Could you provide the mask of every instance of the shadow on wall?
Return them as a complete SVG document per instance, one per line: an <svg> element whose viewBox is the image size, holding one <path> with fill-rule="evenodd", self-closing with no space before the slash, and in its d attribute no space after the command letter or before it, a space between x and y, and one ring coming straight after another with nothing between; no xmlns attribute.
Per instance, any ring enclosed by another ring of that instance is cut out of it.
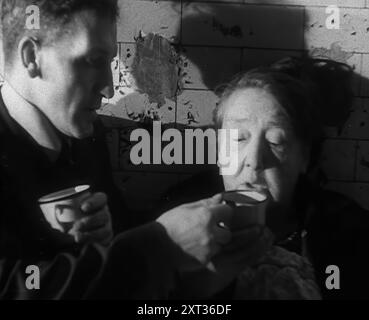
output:
<svg viewBox="0 0 369 320"><path fill-rule="evenodd" d="M350 65L355 70L356 66L350 63L350 58L355 54L343 51L338 43L332 43L330 48L308 48L304 41L304 32L315 25L303 25L310 19L301 7L256 5L187 2L182 0L182 30L178 30L178 37L182 40L180 49L185 57L184 88L189 89L215 89L220 85L230 80L235 74L252 69L259 66L268 65L288 56L295 57L311 57L319 59L331 59L337 62ZM317 74L313 74L321 89L322 101L320 107L326 127L335 128L335 132L339 137L351 112L352 102L348 94L360 95L358 88L369 86L369 80L354 72L336 71L324 68Z"/></svg>
<svg viewBox="0 0 369 320"><path fill-rule="evenodd" d="M322 180L327 184L329 179L343 179L352 181L360 178L351 163L357 161L355 154L356 142L351 140L358 135L362 139L369 139L369 134L365 130L366 109L361 107L362 88L369 88L369 80L360 75L360 55L345 51L339 42L332 42L329 48L311 46L314 42L304 43L304 38L311 42L311 33L321 38L325 26L323 21L315 21L316 17L310 17L303 7L254 5L188 2L182 1L182 29L178 31L178 36L181 40L180 49L185 59L183 85L185 89L214 89L230 79L237 73L263 65L268 65L287 56L322 59L317 65L324 64L324 60L329 59L338 62L315 68L310 75L317 84L320 98L317 105L325 129L326 139L333 138L340 144L340 139L352 139L348 141L343 141L340 151L331 152L329 148L320 156L321 169L323 169ZM368 161L361 155L360 165L368 167ZM328 141L328 147L336 143ZM348 64L352 69L347 69L344 64ZM348 148L342 149L347 144Z"/></svg>

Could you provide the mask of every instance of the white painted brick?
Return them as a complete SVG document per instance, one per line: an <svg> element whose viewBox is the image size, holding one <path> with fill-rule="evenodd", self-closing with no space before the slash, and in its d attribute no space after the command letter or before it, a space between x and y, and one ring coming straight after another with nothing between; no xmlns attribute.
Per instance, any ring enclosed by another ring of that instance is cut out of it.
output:
<svg viewBox="0 0 369 320"><path fill-rule="evenodd" d="M323 170L326 174L328 178L334 180L353 181L354 177L355 160L356 148L356 142L349 140L345 141L339 140L326 140L323 147L322 157L321 164Z"/></svg>
<svg viewBox="0 0 369 320"><path fill-rule="evenodd" d="M295 7L264 6L228 4L213 4L210 6L202 3L190 3L183 6L182 35L182 40L183 44L234 46L240 47L244 46L251 47L275 48L290 49L303 49L303 8Z"/></svg>
<svg viewBox="0 0 369 320"><path fill-rule="evenodd" d="M215 109L218 99L215 94L211 91L206 91L184 90L182 94L178 96L177 103L177 123L196 127L205 126L209 126L213 124L213 110Z"/></svg>
<svg viewBox="0 0 369 320"><path fill-rule="evenodd" d="M361 52L363 53L369 51L369 9L340 9L340 29L327 29L325 23L328 16L325 12L325 9L321 7L307 7L305 15L305 34L306 48L310 50L314 48L324 48L329 49L335 43L345 52L349 53L354 52Z"/></svg>
<svg viewBox="0 0 369 320"><path fill-rule="evenodd" d="M362 141L358 142L358 150L357 163L356 178L357 180L363 182L361 181L369 182L369 141Z"/></svg>
<svg viewBox="0 0 369 320"><path fill-rule="evenodd" d="M113 98L108 100L108 103L104 105L99 112L99 114L113 117L121 119L128 119L134 121L140 121L144 115L151 118L152 117L165 123L175 123L175 118L176 102L166 99L166 103L159 108L157 103L150 103L147 95L135 91L130 88L124 87L117 87L115 90L115 94Z"/></svg>
<svg viewBox="0 0 369 320"><path fill-rule="evenodd" d="M184 71L185 75L183 79L184 88L191 89L212 89L221 84L229 80L232 76L240 71L240 67L241 49L215 48L187 47L183 53L184 67Z"/></svg>
<svg viewBox="0 0 369 320"><path fill-rule="evenodd" d="M296 57L301 56L301 51L279 50L274 50L252 49L243 49L242 70L249 70L261 66L265 66L277 61L283 58L288 56L292 56Z"/></svg>
<svg viewBox="0 0 369 320"><path fill-rule="evenodd" d="M120 1L120 20L118 26L118 42L133 42L135 37L139 35L140 31L147 33L153 32L160 34L173 41L178 41L178 36L180 32L180 7L171 2L144 1L130 0Z"/></svg>

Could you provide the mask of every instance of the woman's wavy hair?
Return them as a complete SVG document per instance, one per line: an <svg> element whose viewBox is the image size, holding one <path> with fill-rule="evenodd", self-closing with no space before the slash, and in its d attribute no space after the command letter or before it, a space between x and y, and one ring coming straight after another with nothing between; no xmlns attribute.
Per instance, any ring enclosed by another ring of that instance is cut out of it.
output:
<svg viewBox="0 0 369 320"><path fill-rule="evenodd" d="M250 88L259 88L265 90L274 96L289 116L293 129L303 145L310 147L310 168L314 168L319 159L325 126L335 126L340 128L348 116L353 96L351 82L354 70L346 64L327 59L301 58L287 57L267 67L261 67L239 74L228 83L217 88L216 92L220 99L214 113L214 121L217 127L221 127L223 119L223 104L235 91Z"/></svg>

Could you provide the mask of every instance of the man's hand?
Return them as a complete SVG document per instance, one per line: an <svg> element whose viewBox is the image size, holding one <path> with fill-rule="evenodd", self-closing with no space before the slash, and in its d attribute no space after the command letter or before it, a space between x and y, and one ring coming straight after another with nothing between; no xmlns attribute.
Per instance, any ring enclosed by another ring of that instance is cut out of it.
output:
<svg viewBox="0 0 369 320"><path fill-rule="evenodd" d="M231 239L231 233L228 228L220 227L223 225L230 226L232 210L229 206L221 203L222 199L220 194L211 198L179 206L165 213L156 220L164 226L169 236L186 254L195 259L203 265L205 265L210 261L212 257L220 251L222 245L228 244ZM183 267L186 268L185 264Z"/></svg>
<svg viewBox="0 0 369 320"><path fill-rule="evenodd" d="M107 196L103 193L95 193L86 199L81 205L81 209L86 215L86 216L76 221L69 232L74 238L77 243L85 243L96 242L107 246L111 241L113 237L113 233L110 212L107 205Z"/></svg>

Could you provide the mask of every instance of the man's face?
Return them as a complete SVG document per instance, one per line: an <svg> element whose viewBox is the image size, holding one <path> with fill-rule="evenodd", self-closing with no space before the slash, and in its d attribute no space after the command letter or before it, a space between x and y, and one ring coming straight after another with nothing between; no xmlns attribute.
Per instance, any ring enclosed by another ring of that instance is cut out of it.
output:
<svg viewBox="0 0 369 320"><path fill-rule="evenodd" d="M238 154L233 155L238 158L238 169L234 175L224 175L223 179L226 190L251 188L271 195L274 203L285 205L290 202L299 174L306 168L306 162L304 156L306 154L294 133L287 114L272 95L261 89L249 88L234 92L223 104L224 115L222 129L238 129L238 136L234 142L238 145Z"/></svg>
<svg viewBox="0 0 369 320"><path fill-rule="evenodd" d="M113 88L111 68L111 61L116 54L116 23L108 18L98 17L93 11L83 11L75 15L75 20L71 26L71 32L49 46L45 46L41 48L40 64L41 68L41 79L37 88L35 103L59 131L71 137L82 138L90 136L93 132L93 123L96 118L96 111L101 105L102 97L111 98L113 94Z"/></svg>

